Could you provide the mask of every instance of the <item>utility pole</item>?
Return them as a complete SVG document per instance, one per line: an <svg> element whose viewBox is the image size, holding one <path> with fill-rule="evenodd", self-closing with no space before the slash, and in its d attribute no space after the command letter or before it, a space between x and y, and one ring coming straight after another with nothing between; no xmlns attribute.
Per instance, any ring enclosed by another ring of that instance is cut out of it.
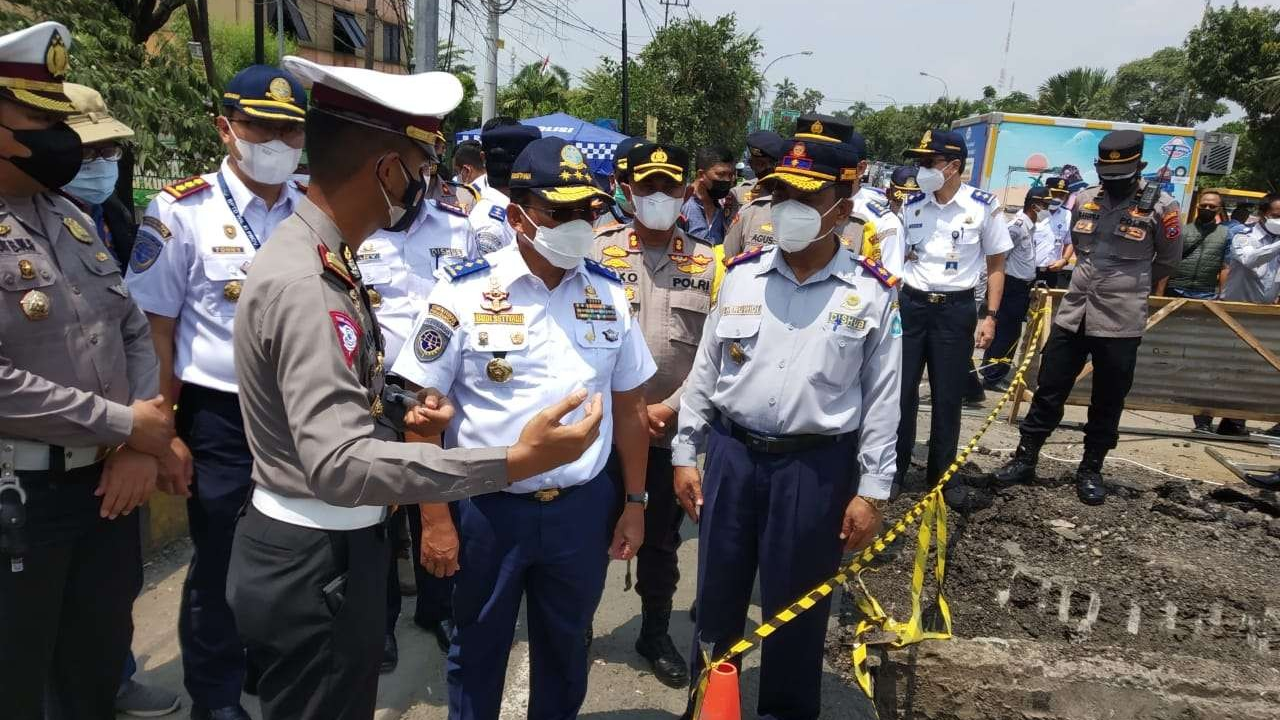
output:
<svg viewBox="0 0 1280 720"><path fill-rule="evenodd" d="M376 31L377 9L376 0L367 0L366 9L366 42L364 64L365 69L373 69L374 65L375 37Z"/></svg>
<svg viewBox="0 0 1280 720"><path fill-rule="evenodd" d="M663 27L665 28L669 20L669 12L671 7L684 8L688 8L691 0L659 0L660 4L664 7L664 12Z"/></svg>
<svg viewBox="0 0 1280 720"><path fill-rule="evenodd" d="M482 122L486 122L496 115L496 101L498 66L499 13L498 0L485 0L485 7L488 17L487 27L485 39L486 69L482 101Z"/></svg>
<svg viewBox="0 0 1280 720"><path fill-rule="evenodd" d="M277 36L277 46L278 51L276 63L280 64L285 54L284 4L284 0L276 0L275 4L276 8Z"/></svg>
<svg viewBox="0 0 1280 720"><path fill-rule="evenodd" d="M621 73L621 113L620 124L621 132L625 135L629 135L629 83L628 76L626 0L621 0L622 6L621 49L622 66Z"/></svg>
<svg viewBox="0 0 1280 720"><path fill-rule="evenodd" d="M255 64L265 64L265 49L264 45L265 25L264 17L265 9L264 0L253 0L252 4L253 14L254 42L254 52Z"/></svg>
<svg viewBox="0 0 1280 720"><path fill-rule="evenodd" d="M437 70L439 0L414 0L414 33L413 62L414 72L420 73Z"/></svg>

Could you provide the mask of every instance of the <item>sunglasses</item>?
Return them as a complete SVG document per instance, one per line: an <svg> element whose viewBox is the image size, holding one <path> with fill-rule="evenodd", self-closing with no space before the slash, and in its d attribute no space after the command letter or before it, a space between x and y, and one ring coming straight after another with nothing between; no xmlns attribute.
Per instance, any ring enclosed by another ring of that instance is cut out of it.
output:
<svg viewBox="0 0 1280 720"><path fill-rule="evenodd" d="M533 206L521 206L528 210L535 210L542 214L547 216L559 224L563 224L576 220L585 220L592 223L598 218L600 213L594 206L582 207L554 208L545 208Z"/></svg>
<svg viewBox="0 0 1280 720"><path fill-rule="evenodd" d="M82 151L82 162L89 162L99 158L108 161L118 161L123 155L123 148L118 144L113 143L100 146L83 146Z"/></svg>

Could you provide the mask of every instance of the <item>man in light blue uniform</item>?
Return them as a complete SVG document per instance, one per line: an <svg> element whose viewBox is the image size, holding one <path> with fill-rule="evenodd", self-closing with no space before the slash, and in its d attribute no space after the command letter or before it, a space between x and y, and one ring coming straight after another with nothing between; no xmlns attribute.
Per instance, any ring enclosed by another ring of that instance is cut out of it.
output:
<svg viewBox="0 0 1280 720"><path fill-rule="evenodd" d="M515 242L515 233L506 216L509 199L508 194L513 162L530 142L542 136L538 128L519 124L512 119L496 118L485 124L481 136L486 174L471 185L479 194L479 198L468 215L477 236L480 254L487 254Z"/></svg>
<svg viewBox="0 0 1280 720"><path fill-rule="evenodd" d="M681 401L678 432L672 446L676 496L692 520L699 523L699 564L693 678L700 674L704 649L717 656L742 635L758 568L763 614L769 618L836 570L843 550L864 546L881 527L883 502L889 496L895 468L895 432L899 416L901 333L894 278L877 262L842 250L837 229L850 218L859 155L848 143L852 129L827 123L826 139L792 137L773 173L762 179L772 183L772 221L776 247L755 248L732 258L715 307L709 315ZM819 717L823 649L829 605L826 599L764 640L757 715L768 720L805 720ZM706 451L705 482L695 466L698 453Z"/></svg>
<svg viewBox="0 0 1280 720"><path fill-rule="evenodd" d="M1066 177L1051 177L1046 180L1045 184L1050 194L1050 203L1047 221L1047 233L1043 232L1038 233L1035 241L1036 251L1037 279L1044 282L1051 288L1064 287L1070 274L1064 271L1074 254L1070 233L1071 219L1071 210L1067 205L1071 192ZM1037 222L1042 222L1046 218L1040 218Z"/></svg>
<svg viewBox="0 0 1280 720"><path fill-rule="evenodd" d="M585 634L603 591L608 556L630 560L643 542L648 423L642 387L657 369L616 274L586 258L593 248L594 201L611 199L595 185L580 150L556 137L532 141L516 160L511 173L512 202L506 210L519 241L477 261L449 265L420 318L413 340L403 348L392 369L414 385L447 394L458 411L445 434L444 444L464 448L511 442L523 421L541 407L543 398L582 387L604 397L604 419L597 439L577 461L511 485L508 490L459 503L462 552L453 600L456 626L448 664L450 718L454 720L496 720L500 711L508 656L522 599L527 596L531 672L530 719L575 718L585 697L588 667ZM620 500L604 470L612 442L620 458L627 503L615 527L610 527Z"/></svg>
<svg viewBox="0 0 1280 720"><path fill-rule="evenodd" d="M169 407L177 403L178 451L194 462L194 479L188 513L194 552L183 591L178 627L186 687L193 700L192 718L248 719L239 702L245 675L244 652L226 596L226 579L235 524L251 488L252 457L244 434L232 348L232 333L238 300L251 262L278 224L290 216L303 193L289 178L296 169L304 140L306 92L292 75L278 68L257 64L240 72L228 83L223 100L224 114L215 120L228 154L218 171L186 179L162 189L147 209L134 244L127 281L135 300L148 317L160 365L160 386Z"/></svg>

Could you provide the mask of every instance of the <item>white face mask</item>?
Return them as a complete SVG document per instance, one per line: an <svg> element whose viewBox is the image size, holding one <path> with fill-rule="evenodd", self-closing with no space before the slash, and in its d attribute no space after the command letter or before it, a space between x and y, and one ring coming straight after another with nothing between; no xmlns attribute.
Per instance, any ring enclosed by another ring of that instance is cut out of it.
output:
<svg viewBox="0 0 1280 720"><path fill-rule="evenodd" d="M946 178L943 171L932 168L920 167L917 172L916 181L921 191L927 194L931 194L942 188L945 184Z"/></svg>
<svg viewBox="0 0 1280 720"><path fill-rule="evenodd" d="M297 169L303 148L294 148L278 138L265 143L251 143L238 138L228 121L228 130L234 138L235 146L239 155L238 166L251 180L267 185L278 185L286 181Z"/></svg>
<svg viewBox="0 0 1280 720"><path fill-rule="evenodd" d="M576 268L582 260L590 255L594 244L594 231L590 223L580 219L564 223L554 228L549 228L537 225L521 207L521 212L529 222L537 227L535 235L530 241L539 254L556 267L565 270Z"/></svg>
<svg viewBox="0 0 1280 720"><path fill-rule="evenodd" d="M669 195L665 193L656 192L647 196L633 195L634 201L634 215L641 224L650 229L664 231L674 226L680 214L682 203L682 198Z"/></svg>
<svg viewBox="0 0 1280 720"><path fill-rule="evenodd" d="M1263 223L1264 228L1270 235L1280 236L1280 218L1264 218Z"/></svg>
<svg viewBox="0 0 1280 720"><path fill-rule="evenodd" d="M817 240L825 213L820 213L816 210L796 200L785 200L771 206L771 219L774 229L775 242L782 251L790 253L803 250ZM838 203L828 211L834 210Z"/></svg>

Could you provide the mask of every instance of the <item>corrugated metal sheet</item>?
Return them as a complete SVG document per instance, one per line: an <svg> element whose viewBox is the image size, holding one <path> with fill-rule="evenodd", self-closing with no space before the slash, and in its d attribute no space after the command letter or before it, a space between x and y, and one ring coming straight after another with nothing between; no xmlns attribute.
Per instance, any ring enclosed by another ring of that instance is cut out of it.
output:
<svg viewBox="0 0 1280 720"><path fill-rule="evenodd" d="M1239 337L1201 302L1189 299L1186 304L1162 320L1147 332L1139 348L1133 387L1125 403L1128 409L1191 413L1199 410L1214 415L1261 420L1280 421L1280 373ZM1275 355L1280 356L1280 307L1222 303L1225 310ZM1076 384L1068 403L1087 406L1092 388L1091 375ZM1171 300L1163 298L1149 300L1149 309L1152 315ZM1055 310L1064 291L1053 291Z"/></svg>

